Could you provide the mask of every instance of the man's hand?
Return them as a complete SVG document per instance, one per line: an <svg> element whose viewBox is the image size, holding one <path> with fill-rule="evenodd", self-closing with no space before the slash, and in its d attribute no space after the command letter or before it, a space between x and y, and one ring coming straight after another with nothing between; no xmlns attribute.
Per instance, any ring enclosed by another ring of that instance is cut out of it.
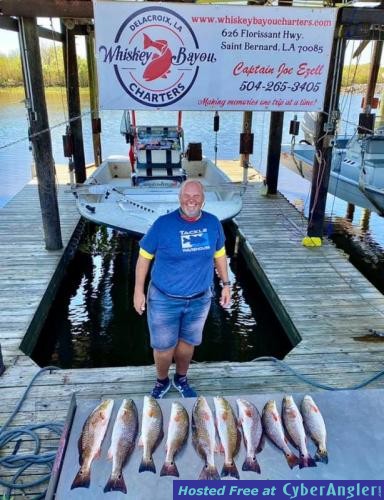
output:
<svg viewBox="0 0 384 500"><path fill-rule="evenodd" d="M225 308L229 307L231 300L231 290L230 286L224 286L222 289L221 293L220 304L223 308Z"/></svg>
<svg viewBox="0 0 384 500"><path fill-rule="evenodd" d="M139 315L142 315L145 310L146 300L145 294L142 292L135 291L134 294L134 308Z"/></svg>

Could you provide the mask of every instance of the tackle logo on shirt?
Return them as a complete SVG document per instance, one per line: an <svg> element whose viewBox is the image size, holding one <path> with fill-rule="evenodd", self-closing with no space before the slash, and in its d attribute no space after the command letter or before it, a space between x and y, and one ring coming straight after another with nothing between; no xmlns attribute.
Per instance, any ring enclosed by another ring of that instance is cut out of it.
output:
<svg viewBox="0 0 384 500"><path fill-rule="evenodd" d="M183 252L193 252L206 250L210 249L208 233L207 228L188 231L180 231L181 243L181 247Z"/></svg>

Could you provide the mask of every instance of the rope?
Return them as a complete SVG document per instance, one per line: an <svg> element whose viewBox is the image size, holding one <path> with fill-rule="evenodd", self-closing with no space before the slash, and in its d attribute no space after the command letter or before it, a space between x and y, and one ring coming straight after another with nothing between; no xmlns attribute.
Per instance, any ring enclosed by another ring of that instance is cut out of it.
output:
<svg viewBox="0 0 384 500"><path fill-rule="evenodd" d="M15 473L9 482L0 478L0 484L6 488L5 498L10 500L12 490L17 490L27 496L25 490L39 485L49 480L56 454L57 447L54 447L52 451L41 453L41 440L39 435L36 431L40 429L46 429L60 437L62 433L63 428L62 424L51 422L43 424L37 424L16 428L8 431L7 428L19 411L27 396L29 390L32 386L37 377L46 371L58 370L58 367L48 366L38 371L33 377L9 418L0 429L0 465L9 469L16 469ZM49 470L43 477L29 482L18 482L18 480L29 467L37 465L45 467ZM18 453L19 448L21 447L23 438L34 441L34 448L33 452L23 453ZM11 443L12 441L16 441L13 452L9 455L9 451L3 452L1 450ZM32 498L35 500L41 499L45 497L45 491Z"/></svg>
<svg viewBox="0 0 384 500"><path fill-rule="evenodd" d="M346 387L334 387L323 384L312 380L296 371L295 369L290 366L285 362L271 356L264 356L253 359L252 362L267 361L272 361L285 371L288 371L298 378L311 386L326 390L333 391L357 390L366 386L384 375L384 370L381 371L369 378L362 382L358 384Z"/></svg>

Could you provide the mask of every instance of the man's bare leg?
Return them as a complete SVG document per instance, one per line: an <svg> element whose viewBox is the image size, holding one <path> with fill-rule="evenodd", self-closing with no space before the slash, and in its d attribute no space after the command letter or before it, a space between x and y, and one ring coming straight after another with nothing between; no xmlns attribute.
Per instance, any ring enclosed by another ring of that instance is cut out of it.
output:
<svg viewBox="0 0 384 500"><path fill-rule="evenodd" d="M154 349L153 352L154 358L157 374L157 379L163 380L168 377L169 369L173 359L176 348L171 349L166 351L159 351Z"/></svg>
<svg viewBox="0 0 384 500"><path fill-rule="evenodd" d="M174 351L174 357L176 365L176 372L180 375L186 375L190 365L191 360L193 356L194 350L194 345L188 344L181 340L180 339Z"/></svg>

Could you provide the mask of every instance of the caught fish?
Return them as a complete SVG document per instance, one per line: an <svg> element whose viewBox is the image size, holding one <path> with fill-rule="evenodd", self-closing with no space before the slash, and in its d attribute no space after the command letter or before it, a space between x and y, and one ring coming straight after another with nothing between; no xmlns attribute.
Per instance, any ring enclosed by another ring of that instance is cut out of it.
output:
<svg viewBox="0 0 384 500"><path fill-rule="evenodd" d="M168 42L165 40L152 40L148 35L144 34L144 50L150 47L154 48L160 52L159 54L153 54L151 60L147 66L143 74L144 80L148 81L152 81L158 78L167 78L167 74L170 72L170 68L172 63L172 53L168 46Z"/></svg>
<svg viewBox="0 0 384 500"><path fill-rule="evenodd" d="M319 409L310 395L305 395L301 404L301 411L303 418L304 426L308 434L316 445L317 449L315 456L315 460L324 463L328 463L328 453L326 447L327 434L324 420Z"/></svg>
<svg viewBox="0 0 384 500"><path fill-rule="evenodd" d="M221 473L221 477L225 477L229 476L239 479L239 474L234 459L240 449L241 436L232 407L225 398L217 396L213 398L214 400L216 419L218 433L221 441L221 445L224 453L224 465Z"/></svg>
<svg viewBox="0 0 384 500"><path fill-rule="evenodd" d="M139 472L150 471L156 474L156 469L152 455L160 443L164 435L163 428L163 417L161 409L156 399L151 396L144 396L144 400L142 422L141 433L139 445L143 447L143 456L139 468Z"/></svg>
<svg viewBox="0 0 384 500"><path fill-rule="evenodd" d="M243 399L237 399L237 403L239 412L239 421L241 425L243 434L244 442L246 449L246 457L242 467L242 471L252 471L261 474L260 466L255 455L260 452L262 448L262 442L263 432L261 418L258 410L255 405L248 401Z"/></svg>
<svg viewBox="0 0 384 500"><path fill-rule="evenodd" d="M113 491L120 491L126 494L127 490L122 471L125 464L134 449L138 431L138 414L136 406L132 399L124 399L117 414L112 433L111 444L108 453L108 458L112 459L112 472L104 488L104 492Z"/></svg>
<svg viewBox="0 0 384 500"><path fill-rule="evenodd" d="M160 476L172 476L179 477L179 473L174 458L175 456L185 444L187 440L189 428L189 419L188 414L183 405L178 402L173 402L172 404L167 436L166 451L166 458L160 473Z"/></svg>
<svg viewBox="0 0 384 500"><path fill-rule="evenodd" d="M101 445L105 435L112 411L114 401L109 399L101 402L92 412L87 418L84 424L78 443L80 468L71 486L71 490L78 487L89 487L91 470L90 471L91 464L94 458L100 456Z"/></svg>
<svg viewBox="0 0 384 500"><path fill-rule="evenodd" d="M214 462L214 456L216 445L216 434L213 416L212 412L206 400L203 396L199 396L196 400L192 410L192 442L195 449L199 455L206 462L200 474L198 479L211 480L219 480L220 477Z"/></svg>
<svg viewBox="0 0 384 500"><path fill-rule="evenodd" d="M283 452L286 458L288 464L291 469L299 464L299 459L291 450L288 445L282 425L281 419L276 406L276 402L273 400L269 400L265 405L262 412L262 422L264 431L273 444Z"/></svg>
<svg viewBox="0 0 384 500"><path fill-rule="evenodd" d="M307 467L316 467L316 462L310 455L307 449L306 438L302 417L292 396L286 396L283 398L282 413L282 421L289 437L292 443L300 452L299 465L300 468Z"/></svg>

